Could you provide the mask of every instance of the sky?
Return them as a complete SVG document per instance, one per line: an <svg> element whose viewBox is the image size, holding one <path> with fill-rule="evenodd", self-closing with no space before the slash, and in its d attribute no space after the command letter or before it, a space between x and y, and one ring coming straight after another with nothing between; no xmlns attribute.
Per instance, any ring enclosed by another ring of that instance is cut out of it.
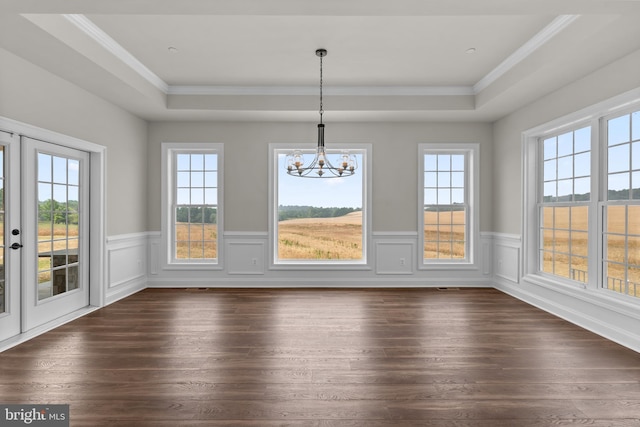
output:
<svg viewBox="0 0 640 427"><path fill-rule="evenodd" d="M357 153L358 168L353 176L337 178L327 178L321 179L294 177L287 174L285 160L286 154L279 154L278 159L278 205L295 205L321 207L339 207L362 208L362 180L363 168L362 155ZM337 154L328 153L329 160L334 166L337 162ZM312 152L304 156L307 163L314 157Z"/></svg>

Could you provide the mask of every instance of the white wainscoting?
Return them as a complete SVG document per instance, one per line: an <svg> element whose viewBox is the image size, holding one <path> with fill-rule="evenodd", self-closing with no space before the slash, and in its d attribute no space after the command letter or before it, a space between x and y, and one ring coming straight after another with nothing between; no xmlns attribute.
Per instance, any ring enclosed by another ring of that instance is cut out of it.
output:
<svg viewBox="0 0 640 427"><path fill-rule="evenodd" d="M254 233L248 235L244 233L225 233L225 249L226 270L229 275L265 275L267 255L267 237L266 233L261 234L258 239Z"/></svg>
<svg viewBox="0 0 640 427"><path fill-rule="evenodd" d="M375 268L376 274L400 274L404 275L409 274L413 274L415 270L417 235L414 233L399 235L396 233L374 233L375 251Z"/></svg>
<svg viewBox="0 0 640 427"><path fill-rule="evenodd" d="M147 284L148 269L147 264L149 247L148 240L148 233L131 234L112 236L107 239L106 251L107 265L106 271L107 273L105 302L108 304L146 288Z"/></svg>
<svg viewBox="0 0 640 427"><path fill-rule="evenodd" d="M460 270L454 265L436 268L416 268L422 261L417 249L418 235L414 232L375 232L369 242L369 263L349 266L272 265L270 258L269 235L265 232L226 232L224 236L223 251L220 255L220 264L217 268L196 270L174 269L159 261L161 238L160 233L149 233L149 269L146 283L150 287L427 287L453 286L466 287L483 287L492 286L490 260L483 259L476 267ZM491 236L487 239L481 238L482 248L491 247ZM491 253L483 250L483 256Z"/></svg>
<svg viewBox="0 0 640 427"><path fill-rule="evenodd" d="M498 233L493 233L493 270L495 276L509 281L515 283L519 283L520 271L520 257L521 245L520 236Z"/></svg>

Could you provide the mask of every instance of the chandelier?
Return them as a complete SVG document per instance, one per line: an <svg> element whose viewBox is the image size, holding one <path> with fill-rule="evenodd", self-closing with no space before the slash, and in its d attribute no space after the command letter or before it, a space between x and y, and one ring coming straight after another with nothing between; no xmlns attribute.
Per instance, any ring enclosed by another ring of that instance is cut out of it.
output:
<svg viewBox="0 0 640 427"><path fill-rule="evenodd" d="M357 161L355 156L344 151L339 155L336 164L339 166L334 166L329 160L326 153L324 140L323 107L323 94L322 90L323 80L323 74L322 61L323 57L327 55L327 50L323 49L317 49L316 54L320 59L320 123L317 125L318 129L318 137L317 148L314 157L309 163L305 163L302 150L296 150L286 156L286 166L288 174L296 177L319 178L330 178L345 177L354 175L357 165Z"/></svg>

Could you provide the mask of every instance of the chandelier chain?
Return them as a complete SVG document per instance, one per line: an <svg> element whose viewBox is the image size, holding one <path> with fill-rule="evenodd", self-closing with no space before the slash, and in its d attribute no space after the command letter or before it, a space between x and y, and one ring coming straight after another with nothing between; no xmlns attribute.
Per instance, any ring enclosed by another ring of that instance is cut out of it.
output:
<svg viewBox="0 0 640 427"><path fill-rule="evenodd" d="M323 109L323 89L322 91L323 83L323 57L321 54L320 59L320 112L319 110L320 116L320 122L322 125L323 114L324 110Z"/></svg>

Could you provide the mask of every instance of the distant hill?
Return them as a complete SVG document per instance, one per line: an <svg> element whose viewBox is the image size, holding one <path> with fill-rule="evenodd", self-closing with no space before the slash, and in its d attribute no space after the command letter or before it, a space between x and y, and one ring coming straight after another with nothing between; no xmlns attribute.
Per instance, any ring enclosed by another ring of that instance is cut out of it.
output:
<svg viewBox="0 0 640 427"><path fill-rule="evenodd" d="M291 205L287 206L280 205L278 208L278 221L282 221L291 219L308 218L330 218L341 217L348 214L361 211L361 208L335 207L320 207Z"/></svg>

